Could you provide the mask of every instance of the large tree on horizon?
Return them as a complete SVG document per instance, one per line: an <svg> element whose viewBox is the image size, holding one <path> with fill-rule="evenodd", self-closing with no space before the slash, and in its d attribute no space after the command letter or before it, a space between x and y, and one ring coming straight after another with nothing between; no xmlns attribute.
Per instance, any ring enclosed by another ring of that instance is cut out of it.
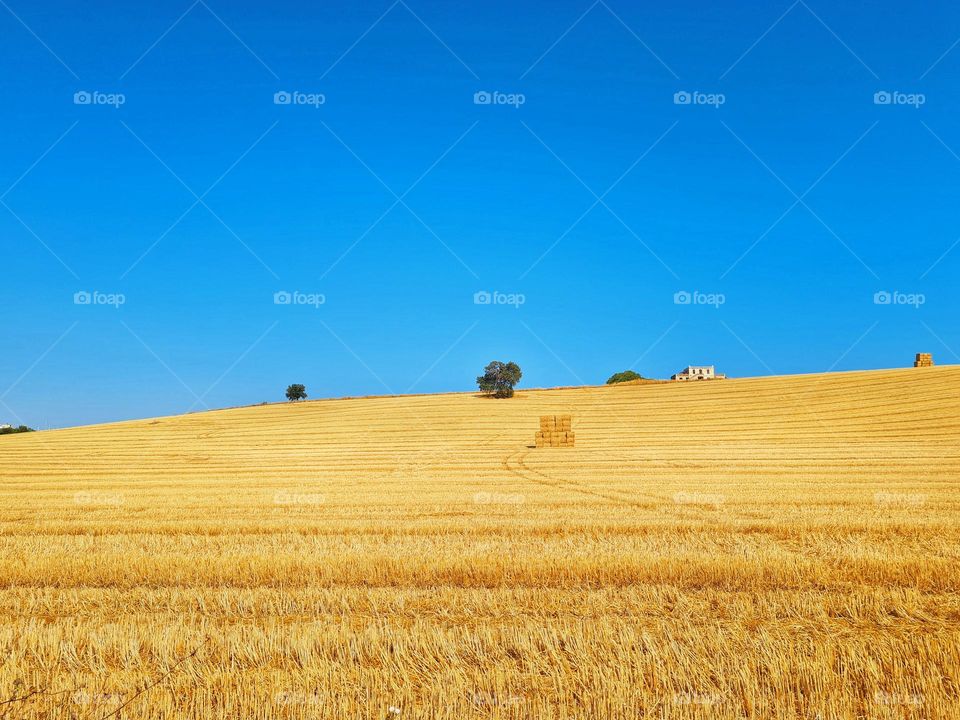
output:
<svg viewBox="0 0 960 720"><path fill-rule="evenodd" d="M287 387L285 394L288 401L298 401L302 399L306 399L307 395L305 387L303 384L292 384Z"/></svg>
<svg viewBox="0 0 960 720"><path fill-rule="evenodd" d="M485 367L483 375L476 377L480 391L497 398L508 398L513 396L515 385L519 383L522 376L522 372L519 366L513 362L504 363L500 361L492 361Z"/></svg>

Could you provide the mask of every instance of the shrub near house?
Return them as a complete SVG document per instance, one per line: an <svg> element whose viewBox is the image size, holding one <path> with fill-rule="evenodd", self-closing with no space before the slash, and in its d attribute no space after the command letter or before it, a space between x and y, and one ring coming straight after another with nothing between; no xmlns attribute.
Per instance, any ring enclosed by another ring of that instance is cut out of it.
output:
<svg viewBox="0 0 960 720"><path fill-rule="evenodd" d="M606 384L613 384L643 379L641 375L632 370L626 370L628 371L619 372L612 375L606 382Z"/></svg>

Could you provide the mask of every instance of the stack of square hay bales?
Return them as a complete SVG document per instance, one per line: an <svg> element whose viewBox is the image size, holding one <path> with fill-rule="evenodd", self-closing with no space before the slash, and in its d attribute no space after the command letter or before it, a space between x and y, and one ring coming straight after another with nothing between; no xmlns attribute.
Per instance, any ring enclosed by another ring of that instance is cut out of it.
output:
<svg viewBox="0 0 960 720"><path fill-rule="evenodd" d="M540 430L536 434L536 448L551 447L573 447L575 442L575 434L572 430L572 415L549 415L540 417Z"/></svg>
<svg viewBox="0 0 960 720"><path fill-rule="evenodd" d="M915 362L913 367L933 367L934 365L933 359L931 353L917 353Z"/></svg>

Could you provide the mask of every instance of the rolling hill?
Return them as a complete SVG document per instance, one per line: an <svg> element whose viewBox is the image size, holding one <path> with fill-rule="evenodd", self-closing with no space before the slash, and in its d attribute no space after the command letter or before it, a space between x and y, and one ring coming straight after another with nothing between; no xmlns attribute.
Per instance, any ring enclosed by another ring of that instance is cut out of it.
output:
<svg viewBox="0 0 960 720"><path fill-rule="evenodd" d="M504 479L522 463L546 469L564 467L569 472L629 474L634 479L653 482L702 481L723 482L762 473L784 478L830 473L853 480L923 479L960 469L955 449L960 436L960 367L944 367L744 379L685 384L648 384L519 391L512 401L496 401L470 393L326 400L256 406L54 431L4 439L0 480L38 481L52 475L59 481L129 482L183 479L345 481L387 477L403 464L422 464L426 478L473 481ZM578 440L576 449L531 451L539 414L572 413Z"/></svg>
<svg viewBox="0 0 960 720"><path fill-rule="evenodd" d="M0 665L0 697L14 697L22 685L43 689L17 705L19 717L40 718L124 708L125 718L363 717L446 718L675 717L679 718L954 717L960 685L960 366L690 382L519 391L512 400L491 400L471 393L340 399L246 407L0 438L0 644L8 660ZM572 414L577 447L534 449L539 415ZM135 690L157 682L143 699Z"/></svg>

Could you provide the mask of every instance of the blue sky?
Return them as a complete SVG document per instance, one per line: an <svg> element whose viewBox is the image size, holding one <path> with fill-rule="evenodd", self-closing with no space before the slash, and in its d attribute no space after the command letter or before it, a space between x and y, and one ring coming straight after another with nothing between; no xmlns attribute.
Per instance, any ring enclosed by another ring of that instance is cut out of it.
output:
<svg viewBox="0 0 960 720"><path fill-rule="evenodd" d="M917 351L932 351L938 363L959 363L958 237L960 10L955 4L861 3L627 3L623 2L469 3L421 1L322 4L185 2L156 5L0 2L0 132L1 299L6 310L0 341L0 421L56 427L282 399L287 383L304 382L311 397L467 390L487 360L515 360L524 369L523 387L603 382L610 373L631 367L647 376L665 377L691 363L713 363L732 376L906 366ZM489 304L475 303L477 292L498 293Z"/></svg>

